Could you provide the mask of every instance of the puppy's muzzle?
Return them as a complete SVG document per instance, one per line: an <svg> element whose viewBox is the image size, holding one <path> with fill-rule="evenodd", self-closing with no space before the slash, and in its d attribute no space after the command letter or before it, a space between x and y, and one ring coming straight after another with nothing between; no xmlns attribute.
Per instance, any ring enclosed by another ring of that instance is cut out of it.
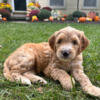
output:
<svg viewBox="0 0 100 100"><path fill-rule="evenodd" d="M70 51L68 50L62 50L61 53L62 55L65 59L69 57L70 53Z"/></svg>

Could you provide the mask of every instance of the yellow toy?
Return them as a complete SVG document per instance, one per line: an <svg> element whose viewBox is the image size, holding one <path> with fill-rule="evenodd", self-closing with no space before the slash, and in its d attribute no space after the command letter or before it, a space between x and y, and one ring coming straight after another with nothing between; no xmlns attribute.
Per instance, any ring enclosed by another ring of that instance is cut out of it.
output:
<svg viewBox="0 0 100 100"><path fill-rule="evenodd" d="M32 22L37 21L38 21L38 20L37 16L32 16Z"/></svg>
<svg viewBox="0 0 100 100"><path fill-rule="evenodd" d="M92 19L93 18L86 17L86 21L90 21L91 23Z"/></svg>

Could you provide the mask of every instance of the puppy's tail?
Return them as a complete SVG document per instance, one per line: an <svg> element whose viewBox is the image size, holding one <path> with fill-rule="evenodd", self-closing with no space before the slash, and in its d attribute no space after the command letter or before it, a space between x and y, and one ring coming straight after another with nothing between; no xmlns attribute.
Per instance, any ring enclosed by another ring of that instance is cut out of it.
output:
<svg viewBox="0 0 100 100"><path fill-rule="evenodd" d="M7 64L7 59L4 63L4 65L3 74L6 79L10 81L12 81L12 78L10 70L8 65Z"/></svg>

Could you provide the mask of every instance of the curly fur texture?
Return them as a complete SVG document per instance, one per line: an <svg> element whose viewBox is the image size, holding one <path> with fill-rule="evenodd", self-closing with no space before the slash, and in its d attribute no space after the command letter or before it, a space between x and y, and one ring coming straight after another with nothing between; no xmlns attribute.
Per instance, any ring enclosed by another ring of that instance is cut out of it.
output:
<svg viewBox="0 0 100 100"><path fill-rule="evenodd" d="M89 79L85 74L83 70L82 61L83 63L82 55L82 51L89 45L89 41L84 34L84 32L71 27L66 27L54 33L50 38L48 43L28 43L23 45L19 48L13 53L8 57L4 63L4 74L5 78L11 81L21 81L22 84L27 84L31 85L31 83L39 82L43 84L47 84L46 80L45 80L39 76L36 76L41 72L43 72L45 76L46 76L55 80L58 80L62 86L65 90L69 90L72 89L74 79L78 81L80 84L84 92L88 93L88 94L100 97L100 89L92 84ZM66 72L70 72L73 78L72 80L71 77L71 76Z"/></svg>

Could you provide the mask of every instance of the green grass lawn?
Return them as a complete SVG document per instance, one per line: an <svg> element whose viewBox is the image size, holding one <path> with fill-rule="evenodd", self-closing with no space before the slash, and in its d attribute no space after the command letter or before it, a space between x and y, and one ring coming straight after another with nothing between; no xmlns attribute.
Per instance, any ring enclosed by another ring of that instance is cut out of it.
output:
<svg viewBox="0 0 100 100"><path fill-rule="evenodd" d="M84 31L87 37L89 38L90 42L90 46L85 50L83 54L84 58L84 64L83 62L85 72L88 76L94 85L99 86L100 88L100 25L98 24L84 24L66 23L23 23L0 23L0 43L2 46L2 48L0 48L0 100L100 100L99 98L89 96L83 92L79 84L79 83L76 82L75 88L69 92L64 90L63 89L59 83L52 80L50 80L44 77L48 82L48 84L44 86L42 86L39 84L35 84L31 86L29 86L21 85L17 83L13 83L6 80L3 76L3 64L5 60L9 55L12 52L21 45L27 42L40 42L47 41L51 34L60 29L67 26L71 26Z"/></svg>

